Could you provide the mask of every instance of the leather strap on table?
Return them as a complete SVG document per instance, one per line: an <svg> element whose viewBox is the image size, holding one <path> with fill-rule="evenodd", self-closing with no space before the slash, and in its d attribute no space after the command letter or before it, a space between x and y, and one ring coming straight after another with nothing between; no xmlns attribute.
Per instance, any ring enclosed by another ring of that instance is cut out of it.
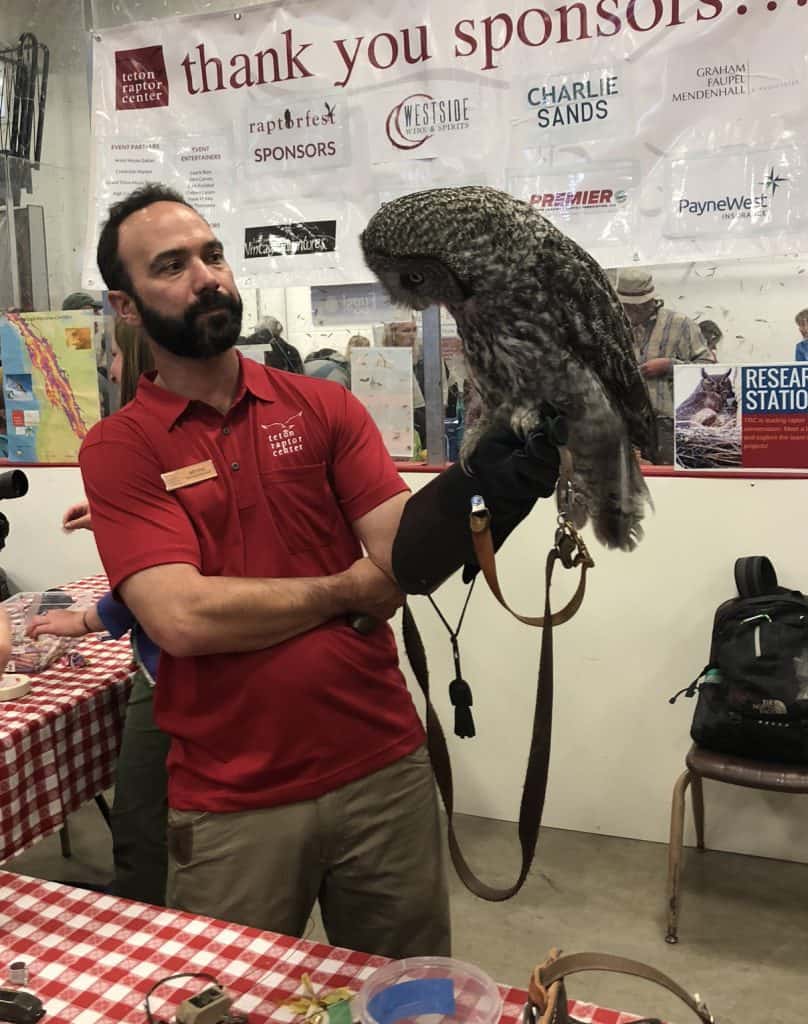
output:
<svg viewBox="0 0 808 1024"><path fill-rule="evenodd" d="M662 972L646 964L622 957L608 954L594 953L578 953L551 959L535 969L529 986L529 996L533 1002L540 1002L540 991L549 989L552 984L559 981L572 974L587 971L598 971L620 973L639 977L662 986L676 996L695 1013L704 1024L715 1024L714 1018L705 1004L698 995L692 996L676 982ZM531 990L535 993L538 999L532 999ZM535 986L539 986L539 992L535 991Z"/></svg>
<svg viewBox="0 0 808 1024"><path fill-rule="evenodd" d="M507 900L520 890L526 879L533 861L544 805L547 784L551 743L553 696L553 650L552 627L555 621L550 609L550 589L554 565L561 557L557 548L552 548L547 557L545 571L545 608L533 724L533 728L519 814L518 833L523 858L516 882L505 888L496 888L480 880L466 862L453 827L454 799L451 763L444 733L430 698L428 667L424 647L409 606L405 604L403 611L403 635L406 653L426 701L427 743L436 780L447 812L449 850L459 878L471 892L483 899L496 902Z"/></svg>

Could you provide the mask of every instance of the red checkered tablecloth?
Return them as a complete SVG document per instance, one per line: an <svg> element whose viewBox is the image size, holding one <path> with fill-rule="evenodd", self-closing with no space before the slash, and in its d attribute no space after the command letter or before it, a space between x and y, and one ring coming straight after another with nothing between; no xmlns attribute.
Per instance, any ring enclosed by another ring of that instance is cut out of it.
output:
<svg viewBox="0 0 808 1024"><path fill-rule="evenodd" d="M127 638L118 641L102 640L99 633L83 639L75 649L87 659L86 666L73 668L60 661L33 677L33 689L20 700L0 702L0 863L23 850L62 827L67 815L111 785L130 685L131 648ZM101 575L61 587L75 597L99 598L108 588L106 577Z"/></svg>
<svg viewBox="0 0 808 1024"><path fill-rule="evenodd" d="M386 962L383 958L116 898L0 871L0 971L13 961L22 960L28 965L29 981L25 988L43 1001L48 1021L82 1024L143 1023L143 997L156 979L184 971L206 972L215 976L236 998L234 1009L249 1015L250 1024L289 1024L297 1018L280 1003L298 992L303 973L309 975L316 991L344 986L356 992L372 971ZM150 1000L153 1015L172 1019L171 1010L206 983L193 981L190 988L174 981L158 990ZM594 1024L630 1024L636 1017L580 1003L569 1003L574 1018ZM500 986L503 1002L502 1022L518 1024L526 996L525 990Z"/></svg>

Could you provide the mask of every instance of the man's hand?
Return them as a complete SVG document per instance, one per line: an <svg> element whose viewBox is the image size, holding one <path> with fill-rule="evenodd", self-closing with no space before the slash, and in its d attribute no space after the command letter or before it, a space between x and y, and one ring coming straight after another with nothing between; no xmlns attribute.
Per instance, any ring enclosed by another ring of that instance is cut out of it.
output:
<svg viewBox="0 0 808 1024"><path fill-rule="evenodd" d="M26 634L34 639L44 635L49 635L65 637L83 637L89 632L84 624L84 612L57 609L34 617L26 630Z"/></svg>
<svg viewBox="0 0 808 1024"><path fill-rule="evenodd" d="M86 500L72 505L65 511L62 521L62 527L65 532L73 532L80 529L92 530L90 509Z"/></svg>
<svg viewBox="0 0 808 1024"><path fill-rule="evenodd" d="M395 582L368 557L363 557L355 562L343 575L349 587L351 612L363 613L376 619L389 620L404 603L404 595Z"/></svg>
<svg viewBox="0 0 808 1024"><path fill-rule="evenodd" d="M640 366L640 370L643 376L650 379L672 375L673 361L668 358L659 357L648 361Z"/></svg>
<svg viewBox="0 0 808 1024"><path fill-rule="evenodd" d="M469 468L481 484L484 495L489 502L498 497L512 501L533 501L538 497L546 497L554 492L559 470L558 444L567 438L548 439L543 430L534 431L526 440L521 439L506 425L496 425L483 434L469 461ZM566 430L561 418L557 418L558 431Z"/></svg>

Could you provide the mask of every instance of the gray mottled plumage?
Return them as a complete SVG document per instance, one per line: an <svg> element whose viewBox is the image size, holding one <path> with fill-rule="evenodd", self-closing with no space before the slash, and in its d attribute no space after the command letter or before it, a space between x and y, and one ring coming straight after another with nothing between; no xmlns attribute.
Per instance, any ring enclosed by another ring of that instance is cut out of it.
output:
<svg viewBox="0 0 808 1024"><path fill-rule="evenodd" d="M569 448L573 458L571 520L580 527L591 517L597 538L608 546L631 550L642 535L641 523L648 494L633 448L653 457L655 449L654 418L646 387L634 357L630 326L602 268L581 248L527 204L485 186L429 190L387 202L371 219L360 239L366 261L396 302L421 310L434 303L445 305L457 322L471 376L481 396L484 412L481 422L464 437L462 457L467 459L484 427L503 419L523 435L538 423L540 403L547 400L566 414L569 427Z"/></svg>

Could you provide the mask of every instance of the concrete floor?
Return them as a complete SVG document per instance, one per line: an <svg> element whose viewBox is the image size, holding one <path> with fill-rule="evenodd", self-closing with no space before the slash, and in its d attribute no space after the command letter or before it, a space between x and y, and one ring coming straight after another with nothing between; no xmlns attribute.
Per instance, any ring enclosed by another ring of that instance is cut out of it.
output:
<svg viewBox="0 0 808 1024"><path fill-rule="evenodd" d="M675 977L688 991L701 993L721 1024L796 1024L808 1019L808 866L721 853L686 851L679 945L664 943L664 894L667 848L661 845L545 828L531 877L517 898L502 904L484 903L467 892L452 873L454 956L478 964L499 982L525 987L532 968L553 944L569 951L608 951L648 962ZM111 845L108 831L95 805L90 803L69 819L73 853L70 861L61 858L58 837L52 836L2 867L45 879L107 882L111 872ZM694 1019L678 1000L645 982L616 975L575 975L568 984L571 997L682 1023ZM508 884L516 874L518 844L514 825L461 815L457 828L473 866L491 884ZM318 920L313 921L309 938L324 937Z"/></svg>

